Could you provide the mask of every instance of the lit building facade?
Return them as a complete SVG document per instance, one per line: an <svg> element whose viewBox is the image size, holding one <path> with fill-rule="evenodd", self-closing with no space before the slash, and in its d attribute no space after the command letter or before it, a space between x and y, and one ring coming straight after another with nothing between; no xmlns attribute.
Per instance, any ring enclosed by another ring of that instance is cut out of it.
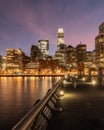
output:
<svg viewBox="0 0 104 130"><path fill-rule="evenodd" d="M76 53L76 51L74 47L70 45L68 45L66 49L66 63L68 64L72 63L72 64L77 62Z"/></svg>
<svg viewBox="0 0 104 130"><path fill-rule="evenodd" d="M97 74L96 61L96 54L95 50L91 51L87 51L86 54L86 61L84 62L85 68L85 74L97 75L95 74Z"/></svg>
<svg viewBox="0 0 104 130"><path fill-rule="evenodd" d="M76 46L76 51L77 61L80 62L85 62L86 58L86 53L87 49L86 44L81 44L81 43Z"/></svg>
<svg viewBox="0 0 104 130"><path fill-rule="evenodd" d="M65 66L66 62L65 58L66 60L65 56L66 52L65 54L65 50L59 50L61 51L56 51L55 54L54 59L59 60L60 66Z"/></svg>
<svg viewBox="0 0 104 130"><path fill-rule="evenodd" d="M76 48L76 54L78 67L78 74L83 75L85 71L85 67L86 57L86 51L87 49L86 44L83 44L81 43L77 45Z"/></svg>
<svg viewBox="0 0 104 130"><path fill-rule="evenodd" d="M59 28L58 30L57 37L57 50L61 50L64 49L64 33L63 28Z"/></svg>
<svg viewBox="0 0 104 130"><path fill-rule="evenodd" d="M69 74L73 74L74 72L74 74L78 72L77 67L77 61L76 54L76 50L73 46L69 45L66 47L66 52L65 50L66 54L66 69L71 73Z"/></svg>
<svg viewBox="0 0 104 130"><path fill-rule="evenodd" d="M86 62L94 64L96 63L96 54L95 50L91 51L87 51L86 54Z"/></svg>
<svg viewBox="0 0 104 130"><path fill-rule="evenodd" d="M58 60L59 60L60 66L65 66L66 62L65 57L66 56L65 53L66 45L64 43L64 32L62 28L60 28L58 29L57 38L57 52L56 50L54 58Z"/></svg>
<svg viewBox="0 0 104 130"><path fill-rule="evenodd" d="M22 72L25 68L25 53L20 49L7 49L6 62L6 69L8 72L9 73L15 73Z"/></svg>
<svg viewBox="0 0 104 130"><path fill-rule="evenodd" d="M40 50L42 54L41 60L42 59L47 58L49 55L49 40L38 40L38 47Z"/></svg>
<svg viewBox="0 0 104 130"><path fill-rule="evenodd" d="M97 66L99 66L104 67L104 21L99 27L99 35L95 37L95 44L96 58L96 62Z"/></svg>

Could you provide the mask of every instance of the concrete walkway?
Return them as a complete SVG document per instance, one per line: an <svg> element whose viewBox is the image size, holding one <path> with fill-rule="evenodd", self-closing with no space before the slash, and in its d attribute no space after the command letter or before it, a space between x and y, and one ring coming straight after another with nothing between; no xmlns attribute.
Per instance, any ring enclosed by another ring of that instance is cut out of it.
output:
<svg viewBox="0 0 104 130"><path fill-rule="evenodd" d="M65 96L64 94L63 99L59 99L57 106L62 108L64 110L60 111L56 111L54 112L47 128L47 130L104 130L104 89L99 89L92 87L87 86L79 85L76 89L68 87L67 87L65 91Z"/></svg>

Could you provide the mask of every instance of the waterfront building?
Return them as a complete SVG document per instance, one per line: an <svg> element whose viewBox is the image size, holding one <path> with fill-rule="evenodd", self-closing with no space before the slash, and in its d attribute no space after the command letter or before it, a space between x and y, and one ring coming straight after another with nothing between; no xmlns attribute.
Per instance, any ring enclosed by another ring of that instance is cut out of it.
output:
<svg viewBox="0 0 104 130"><path fill-rule="evenodd" d="M41 59L44 59L48 57L49 55L49 40L38 40L38 47L40 50L42 54Z"/></svg>
<svg viewBox="0 0 104 130"><path fill-rule="evenodd" d="M29 74L52 74L56 73L60 70L59 65L59 64L58 60L52 58L54 57L50 56L44 59L39 59L34 62L30 62L26 64L26 67L25 72Z"/></svg>
<svg viewBox="0 0 104 130"><path fill-rule="evenodd" d="M28 62L26 65L25 70L25 74L38 74L39 66L39 62L35 61L36 62Z"/></svg>
<svg viewBox="0 0 104 130"><path fill-rule="evenodd" d="M54 59L50 56L45 59L43 59L39 60L39 68L41 72L41 73L46 74L57 73L57 72L59 69L59 64L58 60Z"/></svg>
<svg viewBox="0 0 104 130"><path fill-rule="evenodd" d="M95 44L96 58L96 62L97 66L99 66L104 67L104 21L99 27L99 33L95 38Z"/></svg>
<svg viewBox="0 0 104 130"><path fill-rule="evenodd" d="M6 62L6 69L8 73L21 73L25 68L25 53L20 49L7 49Z"/></svg>

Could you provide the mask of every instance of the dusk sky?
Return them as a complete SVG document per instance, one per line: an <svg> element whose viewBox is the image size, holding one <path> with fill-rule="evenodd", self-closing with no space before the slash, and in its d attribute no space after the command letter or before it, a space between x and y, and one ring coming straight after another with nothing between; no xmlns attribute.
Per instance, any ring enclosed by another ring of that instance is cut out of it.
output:
<svg viewBox="0 0 104 130"><path fill-rule="evenodd" d="M50 44L49 46L50 54L52 55L55 53L57 45L57 34L58 28L63 28L64 30L64 36L65 44L67 45L71 45L75 47L81 42L87 45L87 50L94 50L95 48L95 38L98 34L98 28L101 23L104 22L104 0L0 0L0 55L6 56L6 49L9 48L21 48L25 53L25 54L29 56L30 54L31 45L38 45L38 40L44 39L48 39Z"/></svg>

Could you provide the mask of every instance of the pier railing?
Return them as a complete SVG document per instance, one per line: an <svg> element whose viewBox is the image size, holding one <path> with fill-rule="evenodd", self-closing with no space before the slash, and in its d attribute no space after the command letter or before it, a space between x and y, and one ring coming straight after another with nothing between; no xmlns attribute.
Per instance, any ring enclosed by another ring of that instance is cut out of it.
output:
<svg viewBox="0 0 104 130"><path fill-rule="evenodd" d="M52 113L56 108L56 104L59 97L59 92L61 88L62 90L62 84L63 78L60 80L59 80L53 88L54 89L49 90L46 95L47 96L43 97L43 99L37 101L37 102L29 112L11 129L14 130L45 130L48 124L48 122L52 115Z"/></svg>

